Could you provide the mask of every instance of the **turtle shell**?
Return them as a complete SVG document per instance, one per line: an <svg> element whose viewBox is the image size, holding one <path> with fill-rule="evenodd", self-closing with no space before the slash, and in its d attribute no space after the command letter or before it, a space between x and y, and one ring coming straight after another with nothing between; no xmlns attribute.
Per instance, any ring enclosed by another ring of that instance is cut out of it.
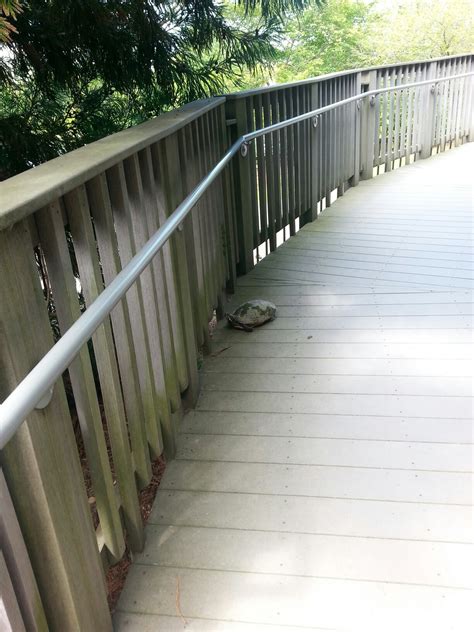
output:
<svg viewBox="0 0 474 632"><path fill-rule="evenodd" d="M262 325L276 317L276 307L272 302L261 299L257 299L253 300L247 301L239 306L231 315L236 322L247 327L253 328Z"/></svg>

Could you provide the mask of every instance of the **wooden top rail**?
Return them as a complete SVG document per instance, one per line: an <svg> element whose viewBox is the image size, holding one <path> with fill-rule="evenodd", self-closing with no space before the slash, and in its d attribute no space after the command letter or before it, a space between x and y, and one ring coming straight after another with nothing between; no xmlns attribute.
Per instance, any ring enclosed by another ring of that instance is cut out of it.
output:
<svg viewBox="0 0 474 632"><path fill-rule="evenodd" d="M336 78L359 73L364 73L375 70L387 70L406 66L427 65L439 61L460 60L466 58L472 57L473 53L467 52L462 54L437 58L382 65L351 69L317 76L293 82L281 83L277 83L270 86L266 86L259 88L254 88L242 91L230 93L225 93L226 99L235 100L278 90L322 82Z"/></svg>
<svg viewBox="0 0 474 632"><path fill-rule="evenodd" d="M163 114L144 123L109 136L49 161L39 166L8 179L0 185L0 230L4 230L55 199L65 194L124 159L152 144L170 135L225 101L222 96L198 101L187 104L178 109Z"/></svg>

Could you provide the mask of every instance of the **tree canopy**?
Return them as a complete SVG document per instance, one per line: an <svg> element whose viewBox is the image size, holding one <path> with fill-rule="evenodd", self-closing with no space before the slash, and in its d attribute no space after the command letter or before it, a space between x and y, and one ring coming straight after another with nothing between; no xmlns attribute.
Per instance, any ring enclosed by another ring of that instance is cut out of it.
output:
<svg viewBox="0 0 474 632"><path fill-rule="evenodd" d="M345 69L469 52L474 44L474 15L470 0L287 0L0 0L0 180L65 152L132 125L193 99L268 83L291 81Z"/></svg>
<svg viewBox="0 0 474 632"><path fill-rule="evenodd" d="M12 174L61 153L143 120L181 103L222 91L229 80L237 77L245 70L251 72L274 59L284 17L305 7L311 0L236 0L226 4L217 0L45 0L1 0L3 43L0 58L0 79L2 86L0 105L0 158L6 174ZM237 9L236 15L246 19L228 19L231 6Z"/></svg>
<svg viewBox="0 0 474 632"><path fill-rule="evenodd" d="M474 48L474 14L472 10L472 0L400 0L393 2L358 0L327 0L319 7L310 5L286 24L284 44L265 76L266 81L284 82L352 68L425 59L468 52Z"/></svg>

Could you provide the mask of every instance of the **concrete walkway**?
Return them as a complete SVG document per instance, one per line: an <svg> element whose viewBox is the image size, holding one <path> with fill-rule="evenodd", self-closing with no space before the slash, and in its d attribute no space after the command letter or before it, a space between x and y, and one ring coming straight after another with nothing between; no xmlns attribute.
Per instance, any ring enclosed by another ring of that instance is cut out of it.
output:
<svg viewBox="0 0 474 632"><path fill-rule="evenodd" d="M117 630L137 631L261 632L323 630L362 632L468 632L472 627L472 512L472 327L473 274L471 182L474 145L468 145L360 184L241 279L232 305L251 297L269 298L278 305L278 319L251 334L220 327L215 335L215 349L202 368L202 392L197 408L184 418L177 459L168 465L147 530L147 547L132 565L114 622Z"/></svg>

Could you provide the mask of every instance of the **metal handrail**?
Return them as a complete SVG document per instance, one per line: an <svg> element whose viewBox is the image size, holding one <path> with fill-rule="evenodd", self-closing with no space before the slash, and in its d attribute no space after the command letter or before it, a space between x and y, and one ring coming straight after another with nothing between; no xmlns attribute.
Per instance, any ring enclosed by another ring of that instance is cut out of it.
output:
<svg viewBox="0 0 474 632"><path fill-rule="evenodd" d="M36 408L44 408L50 401L54 384L89 339L175 231L181 227L186 217L205 192L241 148L246 148L251 141L264 135L277 131L356 101L389 92L431 84L434 90L438 83L472 76L474 72L460 74L371 90L291 118L243 135L237 139L215 166L181 203L159 229L121 271L79 318L17 386L0 406L0 450L5 446L29 414Z"/></svg>

